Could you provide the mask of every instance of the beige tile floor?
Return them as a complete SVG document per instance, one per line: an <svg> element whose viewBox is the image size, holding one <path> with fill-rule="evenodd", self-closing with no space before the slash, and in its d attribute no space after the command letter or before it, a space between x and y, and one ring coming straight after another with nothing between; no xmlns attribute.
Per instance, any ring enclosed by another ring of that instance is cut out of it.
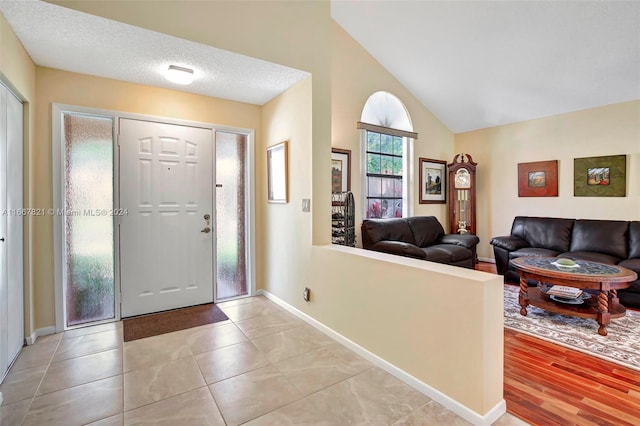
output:
<svg viewBox="0 0 640 426"><path fill-rule="evenodd" d="M121 322L79 329L39 338L35 344L24 348L0 388L4 398L0 411L1 426L26 425L123 425L146 424L179 425L282 425L293 424L316 425L462 425L468 423L425 396L300 320L264 297L256 297L219 304L230 320L196 328L124 343ZM526 424L506 413L496 424L517 425Z"/></svg>

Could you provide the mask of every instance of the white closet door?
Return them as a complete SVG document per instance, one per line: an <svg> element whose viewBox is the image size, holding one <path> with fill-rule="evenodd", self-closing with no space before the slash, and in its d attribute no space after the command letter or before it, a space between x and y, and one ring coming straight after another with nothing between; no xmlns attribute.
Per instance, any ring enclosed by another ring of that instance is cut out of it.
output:
<svg viewBox="0 0 640 426"><path fill-rule="evenodd" d="M8 357L9 363L16 357L24 343L23 272L23 215L8 215L6 239L7 247L8 301L8 340L7 345L9 353ZM7 91L7 202L7 209L13 211L22 209L24 205L23 198L23 105L11 92Z"/></svg>
<svg viewBox="0 0 640 426"><path fill-rule="evenodd" d="M8 250L7 231L7 168L6 105L7 91L4 87L0 85L0 214L0 323L0 379L4 377L9 364L8 339L8 293L7 254Z"/></svg>
<svg viewBox="0 0 640 426"><path fill-rule="evenodd" d="M23 120L22 103L4 87L0 85L0 253L0 379L4 376L8 367L18 354L24 342L23 285L23 217L21 213L23 208Z"/></svg>

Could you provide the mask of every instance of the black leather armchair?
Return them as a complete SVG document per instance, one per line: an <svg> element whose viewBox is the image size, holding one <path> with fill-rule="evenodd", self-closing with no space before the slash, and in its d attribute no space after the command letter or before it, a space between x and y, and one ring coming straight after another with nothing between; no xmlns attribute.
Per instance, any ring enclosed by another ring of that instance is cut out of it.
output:
<svg viewBox="0 0 640 426"><path fill-rule="evenodd" d="M478 236L473 235L445 234L442 226L434 216L417 217L390 219L372 219L364 220L361 227L363 248L371 250L447 264L474 269L476 261L476 247L479 242Z"/></svg>

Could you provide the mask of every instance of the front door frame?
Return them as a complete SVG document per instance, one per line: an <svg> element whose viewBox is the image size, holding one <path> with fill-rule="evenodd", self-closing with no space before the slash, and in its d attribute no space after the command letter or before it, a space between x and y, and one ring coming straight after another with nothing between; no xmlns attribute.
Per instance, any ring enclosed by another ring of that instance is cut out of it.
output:
<svg viewBox="0 0 640 426"><path fill-rule="evenodd" d="M247 135L247 213L247 265L248 295L243 297L253 296L256 292L255 273L256 246L255 239L255 135L254 129L236 127L157 116L53 103L52 108L52 134L53 210L58 211L64 208L64 185L63 160L64 142L63 113L87 114L113 118L114 125L114 157L113 161L114 171L114 209L120 209L119 177L119 147L118 139L119 131L119 119L139 120L176 125L205 128L212 130L212 170L215 170L215 136L217 131ZM120 307L121 303L121 294L119 221L114 217L114 241L115 263L114 261L115 301L115 319L83 324L73 327L65 327L64 287L65 281L64 248L64 222L62 216L53 216L54 228L54 271L56 332L61 332L65 330L108 322L119 321L121 317ZM213 266L214 270L212 281L214 301L217 301L216 286L216 249L213 243ZM215 176L214 174L213 196L214 204L212 211L215 206Z"/></svg>

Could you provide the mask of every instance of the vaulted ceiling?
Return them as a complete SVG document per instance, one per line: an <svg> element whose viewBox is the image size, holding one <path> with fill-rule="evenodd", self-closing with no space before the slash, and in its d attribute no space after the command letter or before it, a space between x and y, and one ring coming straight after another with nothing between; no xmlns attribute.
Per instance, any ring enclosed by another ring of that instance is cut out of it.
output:
<svg viewBox="0 0 640 426"><path fill-rule="evenodd" d="M334 19L450 129L456 133L628 101L640 99L640 1L344 1L332 0L332 14Z"/></svg>

